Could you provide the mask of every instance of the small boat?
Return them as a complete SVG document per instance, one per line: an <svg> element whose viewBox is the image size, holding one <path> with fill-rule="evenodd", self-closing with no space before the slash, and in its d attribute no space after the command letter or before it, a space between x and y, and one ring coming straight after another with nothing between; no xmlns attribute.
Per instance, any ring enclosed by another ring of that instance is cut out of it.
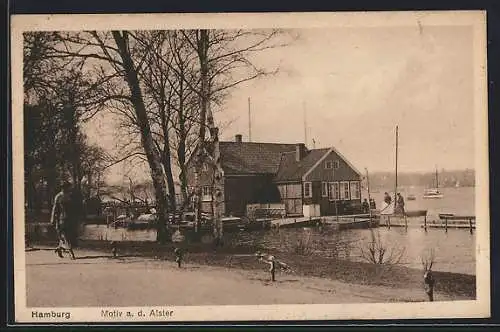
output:
<svg viewBox="0 0 500 332"><path fill-rule="evenodd" d="M443 194L436 188L431 188L433 189L429 189L425 190L423 197L425 199L438 199L443 198Z"/></svg>
<svg viewBox="0 0 500 332"><path fill-rule="evenodd" d="M426 199L438 199L443 198L444 195L439 191L439 185L437 168L436 166L435 178L436 182L436 187L425 190L424 193L423 198Z"/></svg>
<svg viewBox="0 0 500 332"><path fill-rule="evenodd" d="M407 200L416 200L416 196L412 194L408 194L407 196Z"/></svg>

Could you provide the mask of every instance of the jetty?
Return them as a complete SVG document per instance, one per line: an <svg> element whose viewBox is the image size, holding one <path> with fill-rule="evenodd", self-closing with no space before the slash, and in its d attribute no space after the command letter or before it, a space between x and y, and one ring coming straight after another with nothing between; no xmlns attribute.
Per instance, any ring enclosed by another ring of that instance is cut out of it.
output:
<svg viewBox="0 0 500 332"><path fill-rule="evenodd" d="M308 217L298 216L296 217L290 217L271 220L271 227L284 228L302 227L313 226L317 224L321 221L321 217Z"/></svg>
<svg viewBox="0 0 500 332"><path fill-rule="evenodd" d="M275 219L271 221L271 226L279 228L288 228L318 226L322 225L334 227L338 229L353 229L378 227L380 218L374 214L370 219L370 214L357 214L355 215L329 216L313 217L294 217Z"/></svg>
<svg viewBox="0 0 500 332"><path fill-rule="evenodd" d="M417 227L426 229L430 228L439 229L443 229L446 231L449 229L467 229L472 233L476 226L475 216L469 215L439 214L439 220L427 220L427 215L419 215L418 213L408 213L404 215L398 215L394 214L390 215L386 215L380 223L380 226L389 228L392 227ZM416 222L407 221L411 218L418 217L423 217L425 218Z"/></svg>

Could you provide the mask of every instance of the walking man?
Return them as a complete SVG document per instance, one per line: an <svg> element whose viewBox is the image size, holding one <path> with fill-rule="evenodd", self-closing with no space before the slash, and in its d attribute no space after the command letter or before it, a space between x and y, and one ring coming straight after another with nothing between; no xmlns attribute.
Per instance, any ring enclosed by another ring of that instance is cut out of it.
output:
<svg viewBox="0 0 500 332"><path fill-rule="evenodd" d="M60 258L64 257L62 253L66 251L70 253L72 259L76 259L72 247L76 224L73 198L71 194L71 184L68 182L64 182L60 192L55 196L51 216L51 224L55 227L58 237L59 243L55 251Z"/></svg>

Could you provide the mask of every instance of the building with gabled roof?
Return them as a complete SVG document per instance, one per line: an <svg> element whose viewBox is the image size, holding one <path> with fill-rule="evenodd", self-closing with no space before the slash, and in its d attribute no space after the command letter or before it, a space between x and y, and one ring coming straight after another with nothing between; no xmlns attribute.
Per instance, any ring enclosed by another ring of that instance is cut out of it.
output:
<svg viewBox="0 0 500 332"><path fill-rule="evenodd" d="M224 209L225 215L244 216L248 204L264 204L279 203L284 205L287 215L330 215L351 213L357 211L361 204L360 172L334 148L308 149L303 143L291 144L242 142L242 135L237 135L234 142L218 142L220 151L223 173L224 195ZM199 180L203 186L202 207L204 212L211 213L212 187L212 180L213 170L205 165ZM192 187L194 183L194 164L188 163L188 184Z"/></svg>

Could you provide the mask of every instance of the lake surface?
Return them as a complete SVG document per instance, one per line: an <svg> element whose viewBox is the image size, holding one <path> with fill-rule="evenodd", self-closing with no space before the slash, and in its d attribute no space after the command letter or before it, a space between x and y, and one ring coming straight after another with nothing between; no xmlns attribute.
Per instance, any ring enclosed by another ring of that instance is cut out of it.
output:
<svg viewBox="0 0 500 332"><path fill-rule="evenodd" d="M404 187L400 189L405 200L405 209L409 211L414 210L427 210L430 219L437 218L439 213L453 213L459 215L475 215L475 187L443 188L438 189L445 195L440 199L424 199L422 197L426 188L424 187ZM385 190L381 190L377 192L371 193L371 197L375 199L378 208L383 200ZM412 201L406 198L408 194L413 194L417 199ZM391 191L388 187L387 191L391 194L391 198L394 198L393 187ZM365 191L363 198L367 196Z"/></svg>
<svg viewBox="0 0 500 332"><path fill-rule="evenodd" d="M384 227L373 230L374 234L387 249L397 255L401 254L400 264L413 268L422 269L421 256L427 256L430 250L434 250L435 258L433 270L471 274L475 275L475 238L475 232L471 235L468 229L449 229L447 233L442 229L429 229L427 233L420 227L420 219L409 219L409 229L394 227L388 229ZM362 250L366 251L372 239L371 229L339 230L327 226L322 228L304 228L271 230L254 232L225 233L226 241L233 245L244 245L285 252L302 252L312 257L333 257L355 261L365 261L362 256ZM407 188L406 193L412 193L418 198L414 201L406 201L407 210L428 210L429 220L436 219L439 213L448 213L474 215L474 188L442 188L444 197L440 199L423 199L422 195L425 188ZM134 231L107 229L106 225L93 225L85 228L82 238L87 239L125 241L156 241L156 230ZM382 201L384 191L371 194L378 204ZM477 220L478 224L490 220Z"/></svg>
<svg viewBox="0 0 500 332"><path fill-rule="evenodd" d="M434 270L471 274L475 274L475 237L475 232L471 235L468 229L449 229L447 233L442 229L430 229L426 233L420 226L421 220L410 218L408 229L393 227L389 229L382 227L374 230L375 235L388 250L393 252L395 256L402 254L399 264L418 269L422 268L421 257L429 255L430 250L434 251L435 257ZM308 247L308 254L326 257L336 257L356 261L365 261L362 256L362 250L366 251L372 238L372 233L369 229L345 230L340 231L326 227L320 230L316 228L283 229L264 232L242 233L233 235L232 241L248 245L257 245L264 248L290 252L298 251L298 247ZM451 188L443 188L439 190L445 195L442 199L423 199L424 187L402 188L406 203L406 210L428 210L428 220L438 220L438 213L453 213L459 215L475 215L475 188L471 187ZM384 190L370 194L379 207L383 200ZM414 194L417 200L411 201L406 200L407 194ZM477 220L478 224L489 220Z"/></svg>
<svg viewBox="0 0 500 332"><path fill-rule="evenodd" d="M387 250L389 256L392 251L394 257L401 255L398 264L418 269L422 269L421 257L428 257L430 250L434 250L435 260L432 270L471 274L475 274L475 234L470 234L468 230L450 229L447 234L442 230L432 229L427 232L420 228L412 228L406 229L394 227L390 229L382 228L373 229L374 234ZM231 234L231 243L236 244L241 244L261 247L265 249L286 252L295 252L306 247L308 255L344 259L354 261L366 261L362 256L362 250L367 251L372 238L371 230L367 229L338 230L326 227L322 229L311 228L284 229L269 231Z"/></svg>

